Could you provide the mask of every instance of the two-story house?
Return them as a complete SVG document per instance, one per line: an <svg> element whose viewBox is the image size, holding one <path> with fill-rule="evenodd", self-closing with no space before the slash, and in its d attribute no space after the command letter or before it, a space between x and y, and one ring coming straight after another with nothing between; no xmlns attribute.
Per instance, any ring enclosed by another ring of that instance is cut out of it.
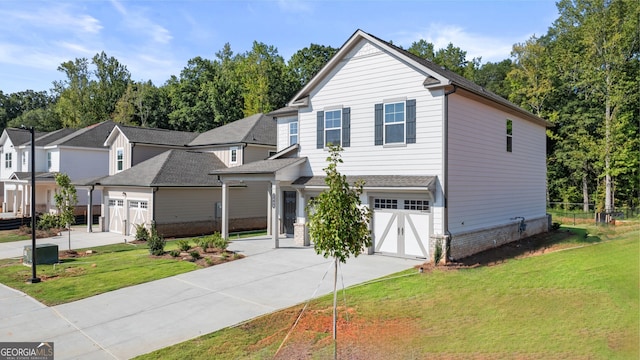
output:
<svg viewBox="0 0 640 360"><path fill-rule="evenodd" d="M276 124L273 118L262 114L257 114L202 133L183 132L116 125L104 144L109 148L109 176L79 184L103 191L102 230L128 235L135 234L136 226L142 224L149 227L153 222L162 236L176 236L199 235L220 230L221 206L221 184L210 172L216 169L238 166L251 162L268 158L276 150ZM231 215L231 230L264 229L267 223L267 204L265 198L269 183L256 183L246 184L238 182L232 185L234 195L240 204Z"/></svg>
<svg viewBox="0 0 640 360"><path fill-rule="evenodd" d="M36 212L43 213L55 211L55 202L54 197L56 189L55 178L55 173L65 173L73 180L108 175L108 150L103 144L106 137L114 126L114 122L106 121L79 130L73 129L62 129L46 133L35 133L35 140ZM3 212L10 212L16 215L30 215L31 193L30 189L32 172L31 165L31 136L29 130L17 129L5 129L3 136L0 141L3 145L3 155L5 159L5 166L2 170L2 180L4 187L4 193ZM84 192L78 192L77 214L81 214L89 203L88 194ZM19 144L15 145L11 138L19 134L20 138ZM97 192L94 200L99 201L100 196Z"/></svg>
<svg viewBox="0 0 640 360"><path fill-rule="evenodd" d="M549 123L460 76L363 31L357 30L328 63L292 98L287 107L268 114L277 118L278 134L278 153L269 159L234 168L211 171L223 184L223 215L238 205L232 194L224 195L226 182L270 181L270 215L276 248L280 231L291 235L303 243L308 243L305 208L308 201L325 189L324 177L329 144L339 145L344 149L338 170L350 181L365 180L362 203L373 211L370 227L374 243L369 252L432 259L436 240L449 246L449 257L457 259L527 236L546 231L548 227L545 199L546 179L546 128Z"/></svg>

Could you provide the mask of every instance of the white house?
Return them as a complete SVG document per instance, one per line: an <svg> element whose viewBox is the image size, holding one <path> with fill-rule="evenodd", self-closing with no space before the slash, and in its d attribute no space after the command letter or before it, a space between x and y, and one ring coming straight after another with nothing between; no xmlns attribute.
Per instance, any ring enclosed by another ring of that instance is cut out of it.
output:
<svg viewBox="0 0 640 360"><path fill-rule="evenodd" d="M176 236L199 235L221 230L221 185L217 178L208 174L217 169L239 166L251 162L268 158L276 150L276 124L273 118L260 113L202 133L183 132L116 125L104 144L110 148L108 176L78 184L103 191L103 230L128 235L135 234L136 225L150 226L153 221L162 236ZM230 225L231 230L265 229L267 223L267 205L265 197L269 187L267 182L255 182L248 184L238 182L232 185L232 192L239 203L231 214Z"/></svg>
<svg viewBox="0 0 640 360"><path fill-rule="evenodd" d="M431 259L436 241L442 241L450 246L449 257L457 259L527 236L546 231L548 227L545 198L546 180L546 128L549 123L466 79L431 62L415 56L366 32L357 30L318 74L292 98L287 107L268 114L277 118L278 134L278 153L269 159L234 168L214 170L210 173L221 178L223 186L223 218L237 203L224 184L237 181L267 181L271 182L270 201L274 242L277 248L279 231L295 236L299 242L308 243L305 208L310 199L325 189L323 168L327 166L328 143L341 145L344 149L338 170L351 181L362 179L366 182L362 202L374 212L370 226L374 243L370 252Z"/></svg>
<svg viewBox="0 0 640 360"><path fill-rule="evenodd" d="M79 130L73 129L62 129L47 133L35 133L35 149L36 161L35 165L36 187L36 211L40 213L55 211L54 195L56 190L55 173L65 173L73 180L108 175L108 150L103 144L106 137L114 126L114 122L106 121ZM3 212L10 212L16 215L30 215L31 175L31 136L29 130L17 129L5 129L0 139L2 146L4 162L1 174L4 192ZM87 193L79 191L77 214L81 214L89 202ZM96 192L94 200L99 200L100 194ZM13 139L19 139L16 144Z"/></svg>

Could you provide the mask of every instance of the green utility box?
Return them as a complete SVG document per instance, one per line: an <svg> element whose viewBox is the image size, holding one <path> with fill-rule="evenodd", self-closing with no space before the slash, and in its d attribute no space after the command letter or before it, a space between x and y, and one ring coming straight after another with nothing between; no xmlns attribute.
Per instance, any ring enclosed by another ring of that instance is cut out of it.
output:
<svg viewBox="0 0 640 360"><path fill-rule="evenodd" d="M58 253L58 245L54 244L36 244L36 265L45 264L53 264L59 262ZM32 265L32 245L28 245L24 247L23 256L23 264L28 266Z"/></svg>

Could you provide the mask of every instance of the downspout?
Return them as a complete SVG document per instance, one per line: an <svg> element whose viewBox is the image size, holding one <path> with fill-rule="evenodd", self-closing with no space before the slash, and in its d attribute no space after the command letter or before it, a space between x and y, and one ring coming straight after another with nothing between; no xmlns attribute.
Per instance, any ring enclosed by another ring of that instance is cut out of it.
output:
<svg viewBox="0 0 640 360"><path fill-rule="evenodd" d="M450 256L449 252L451 240L452 237L448 225L448 165L448 96L456 92L458 86L454 84L452 90L444 93L444 109L443 132L443 173L444 179L443 188L443 203L444 207L443 216L443 228L445 236L445 253L448 258Z"/></svg>
<svg viewBox="0 0 640 360"><path fill-rule="evenodd" d="M156 192L158 191L158 187L153 187L152 190L152 214L151 225L154 226L155 226L156 220Z"/></svg>

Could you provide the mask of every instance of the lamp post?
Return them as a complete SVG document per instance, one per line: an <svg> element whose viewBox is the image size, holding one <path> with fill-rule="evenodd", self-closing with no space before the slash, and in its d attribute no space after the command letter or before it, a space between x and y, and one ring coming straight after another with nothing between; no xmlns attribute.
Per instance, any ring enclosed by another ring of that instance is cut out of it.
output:
<svg viewBox="0 0 640 360"><path fill-rule="evenodd" d="M31 224L32 246L31 248L32 252L32 275L31 279L27 280L28 283L38 283L42 280L36 276L36 214L35 203L36 197L35 162L35 130L33 126L29 128L31 135L31 204L30 202L31 210Z"/></svg>

